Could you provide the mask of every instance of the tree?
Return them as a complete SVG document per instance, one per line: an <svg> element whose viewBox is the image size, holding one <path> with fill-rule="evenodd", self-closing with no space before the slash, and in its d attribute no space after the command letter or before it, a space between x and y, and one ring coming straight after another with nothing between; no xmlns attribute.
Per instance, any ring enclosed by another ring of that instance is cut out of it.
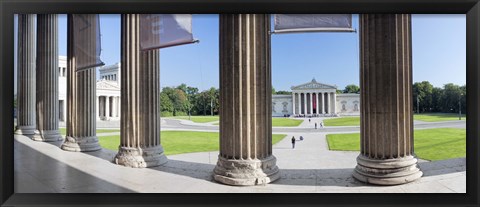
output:
<svg viewBox="0 0 480 207"><path fill-rule="evenodd" d="M431 84L427 81L423 81L421 82L417 82L413 84L413 95L414 107L414 111L429 112L431 112L433 98L432 95L433 89L433 85ZM417 108L417 104L419 108L418 110ZM418 105L417 103L418 100Z"/></svg>
<svg viewBox="0 0 480 207"><path fill-rule="evenodd" d="M343 93L360 93L360 89L359 86L358 86L354 84L350 84L348 85L347 85L343 91Z"/></svg>
<svg viewBox="0 0 480 207"><path fill-rule="evenodd" d="M290 95L293 93L290 91L277 91L276 94L286 95Z"/></svg>
<svg viewBox="0 0 480 207"><path fill-rule="evenodd" d="M461 90L459 86L452 83L449 83L444 85L444 90L442 98L442 104L443 112L454 112L458 113L458 101L461 96Z"/></svg>
<svg viewBox="0 0 480 207"><path fill-rule="evenodd" d="M169 97L166 93L162 92L161 94L160 92L160 110L163 112L173 112L174 108L173 109L173 104Z"/></svg>
<svg viewBox="0 0 480 207"><path fill-rule="evenodd" d="M277 94L275 89L272 85L272 94Z"/></svg>
<svg viewBox="0 0 480 207"><path fill-rule="evenodd" d="M431 93L432 101L432 102L430 106L429 105L430 110L428 111L433 112L442 112L442 104L443 91L442 89L438 87L434 87L432 90L432 95Z"/></svg>

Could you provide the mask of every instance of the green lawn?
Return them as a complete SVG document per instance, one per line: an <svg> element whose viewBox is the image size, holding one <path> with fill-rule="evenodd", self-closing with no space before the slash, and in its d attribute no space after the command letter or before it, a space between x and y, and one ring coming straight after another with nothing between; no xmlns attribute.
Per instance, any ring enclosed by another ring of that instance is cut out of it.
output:
<svg viewBox="0 0 480 207"><path fill-rule="evenodd" d="M284 118L272 117L272 126L275 127L279 127L288 126L286 127L293 126L291 127L300 125L303 121L303 120L292 119L288 118ZM215 123L212 125L219 125L219 123Z"/></svg>
<svg viewBox="0 0 480 207"><path fill-rule="evenodd" d="M166 155L182 154L183 153L199 152L214 151L219 150L219 132L203 132L181 131L161 131L161 142L164 149ZM99 137L100 145L104 148L112 150L117 151L120 141L119 135L114 136L105 136ZM277 143L287 135L281 134L272 134L272 142L273 144Z"/></svg>
<svg viewBox="0 0 480 207"><path fill-rule="evenodd" d="M116 132L120 132L120 129L97 129L96 132L97 134L102 133ZM61 134L64 136L66 135L66 128L59 128Z"/></svg>
<svg viewBox="0 0 480 207"><path fill-rule="evenodd" d="M357 117L343 117L339 118L325 119L323 120L324 126L359 126L360 124L360 117L356 116Z"/></svg>
<svg viewBox="0 0 480 207"><path fill-rule="evenodd" d="M272 120L272 125L273 127L290 126L296 126L300 125L303 121L303 120L292 119L288 118L281 118L273 117Z"/></svg>
<svg viewBox="0 0 480 207"><path fill-rule="evenodd" d="M219 120L219 116L191 116L191 121L199 123L205 123L210 122L217 121ZM189 116L173 116L168 118L178 119L189 120Z"/></svg>
<svg viewBox="0 0 480 207"><path fill-rule="evenodd" d="M450 128L439 128L437 129L432 129L414 130L414 147L415 153L419 158L432 161L463 157L466 157L466 129ZM352 134L331 134L327 135L327 139L330 150L355 151L360 151L360 133L354 133Z"/></svg>
<svg viewBox="0 0 480 207"><path fill-rule="evenodd" d="M459 120L458 114L452 113L432 113L428 114L415 114L414 117L415 120L430 122L449 121L455 120ZM465 114L462 114L462 120L466 120L466 118Z"/></svg>
<svg viewBox="0 0 480 207"><path fill-rule="evenodd" d="M447 121L458 120L458 114L450 113L431 113L427 114L414 114L414 120L424 121L429 122L436 122ZM357 117L344 117L338 118L326 119L323 121L325 126L359 126L360 124L360 117L356 116ZM462 115L462 120L466 120L466 119L465 115Z"/></svg>

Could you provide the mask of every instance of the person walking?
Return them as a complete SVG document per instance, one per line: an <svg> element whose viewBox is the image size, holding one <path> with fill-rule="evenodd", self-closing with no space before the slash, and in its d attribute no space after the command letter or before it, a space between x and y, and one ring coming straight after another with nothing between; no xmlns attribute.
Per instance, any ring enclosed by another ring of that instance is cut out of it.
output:
<svg viewBox="0 0 480 207"><path fill-rule="evenodd" d="M317 129L317 123L315 123L315 129Z"/></svg>
<svg viewBox="0 0 480 207"><path fill-rule="evenodd" d="M320 122L320 127L323 128L323 122Z"/></svg>
<svg viewBox="0 0 480 207"><path fill-rule="evenodd" d="M311 119L309 119L309 124L311 121Z"/></svg>
<svg viewBox="0 0 480 207"><path fill-rule="evenodd" d="M295 141L296 141L294 136L293 135L291 140L292 144L292 149L296 148L295 147Z"/></svg>

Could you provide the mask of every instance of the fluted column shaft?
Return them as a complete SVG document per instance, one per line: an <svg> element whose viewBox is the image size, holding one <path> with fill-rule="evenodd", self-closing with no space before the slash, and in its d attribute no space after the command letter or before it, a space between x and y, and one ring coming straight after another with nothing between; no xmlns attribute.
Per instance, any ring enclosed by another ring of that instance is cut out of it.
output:
<svg viewBox="0 0 480 207"><path fill-rule="evenodd" d="M67 130L66 139L61 148L67 151L74 151L78 152L83 151L93 151L101 149L96 134L96 77L96 72L95 68L92 68L76 72L76 56L74 52L74 42L73 37L76 25L73 24L72 14L68 14L67 25L67 92ZM86 40L89 41L88 47L96 48L95 30L94 29ZM96 24L96 14L84 15L84 16L90 24ZM94 51L93 49L87 51Z"/></svg>
<svg viewBox="0 0 480 207"><path fill-rule="evenodd" d="M160 73L159 50L152 50L141 52L139 48L140 14L121 14L121 72L122 76L121 83L121 102L123 106L121 109L121 139L119 151L115 158L115 163L130 167L148 167L157 166L166 163L167 160L160 142Z"/></svg>
<svg viewBox="0 0 480 207"><path fill-rule="evenodd" d="M36 116L38 129L32 139L38 141L58 141L62 139L59 129L59 103L58 80L59 73L58 66L58 14L37 14L37 56L36 61L37 65L36 72L36 106L37 112Z"/></svg>
<svg viewBox="0 0 480 207"><path fill-rule="evenodd" d="M319 113L319 96L317 92L315 94L315 99L316 103L315 101L316 111L317 116Z"/></svg>
<svg viewBox="0 0 480 207"><path fill-rule="evenodd" d="M36 103L35 85L36 83L35 76L36 78L36 42L35 38L36 33L35 28L35 14L18 14L18 48L17 68L18 72L17 77L17 124L15 134L33 135L36 128L35 112L36 113L35 107Z"/></svg>
<svg viewBox="0 0 480 207"><path fill-rule="evenodd" d="M414 156L413 151L412 79L411 26L411 14L361 14L360 19L360 67L361 109L361 152L357 159L358 164L354 172L354 177L364 182L383 185L392 185L410 182L421 177L422 173L417 166L417 160Z"/></svg>
<svg viewBox="0 0 480 207"><path fill-rule="evenodd" d="M269 183L279 178L279 171L276 165L276 159L272 154L271 111L271 77L270 36L268 32L270 28L270 19L268 14L220 14L220 21L220 134L220 155L214 171L214 179L219 182L231 185L253 185Z"/></svg>

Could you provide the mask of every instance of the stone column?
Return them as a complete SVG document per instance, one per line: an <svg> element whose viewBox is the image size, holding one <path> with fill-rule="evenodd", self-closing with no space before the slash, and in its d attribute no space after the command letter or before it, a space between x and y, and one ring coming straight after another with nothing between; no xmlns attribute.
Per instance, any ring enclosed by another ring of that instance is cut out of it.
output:
<svg viewBox="0 0 480 207"><path fill-rule="evenodd" d="M320 110L321 114L324 114L325 112L325 107L323 103L323 101L326 99L323 97L323 93L318 93L318 95L319 99L318 99L321 109L320 107L321 111Z"/></svg>
<svg viewBox="0 0 480 207"><path fill-rule="evenodd" d="M328 103L329 99L328 92L324 93L323 92L323 97L325 100L324 99L325 108L325 112L326 114L330 113L329 108L328 108L330 104L329 105L329 101Z"/></svg>
<svg viewBox="0 0 480 207"><path fill-rule="evenodd" d="M272 155L271 98L271 86L270 25L270 19L268 14L220 14L220 105L220 152L217 164L214 170L214 179L219 182L231 185L257 185L269 183L279 178L279 170L276 164L276 158Z"/></svg>
<svg viewBox="0 0 480 207"><path fill-rule="evenodd" d="M35 141L56 141L63 140L59 130L59 101L58 78L59 74L58 65L58 14L37 14L37 43L36 74L36 108L37 112L36 116L37 130L32 138Z"/></svg>
<svg viewBox="0 0 480 207"><path fill-rule="evenodd" d="M315 93L316 100L315 98L316 102L316 113L317 115L321 112L319 112L320 110L319 97L319 93Z"/></svg>
<svg viewBox="0 0 480 207"><path fill-rule="evenodd" d="M67 111L68 111L66 140L60 148L67 151L81 152L88 151L95 151L101 149L96 134L96 116L95 114L96 108L94 108L96 104L96 72L95 68L92 68L76 72L76 58L74 51L74 42L73 37L75 28L73 22L72 14L68 14L67 19L67 104ZM89 41L89 47L97 48L96 47L95 31L93 31L89 38L84 41ZM96 16L95 14L92 14L83 16L92 24L97 24L94 20Z"/></svg>
<svg viewBox="0 0 480 207"><path fill-rule="evenodd" d="M122 108L121 104L122 102L121 97L117 97L119 98L118 111L119 112L118 117L121 117L121 108Z"/></svg>
<svg viewBox="0 0 480 207"><path fill-rule="evenodd" d="M96 115L95 116L98 121L100 119L99 112L99 101L100 97L98 96L96 96L96 104L95 113Z"/></svg>
<svg viewBox="0 0 480 207"><path fill-rule="evenodd" d="M17 79L17 124L15 134L29 135L33 135L36 128L35 113L35 106L36 102L35 91L35 75L36 57L35 24L35 14L18 14L18 29L17 72L18 70Z"/></svg>
<svg viewBox="0 0 480 207"><path fill-rule="evenodd" d="M105 116L106 120L108 120L110 116L110 97L108 96L104 97L106 98L105 101Z"/></svg>
<svg viewBox="0 0 480 207"><path fill-rule="evenodd" d="M292 104L293 108L292 112L295 116L296 113L295 112L295 101L296 101L295 97L296 97L295 93L292 93L292 98L293 96L292 100Z"/></svg>
<svg viewBox="0 0 480 207"><path fill-rule="evenodd" d="M110 108L111 112L111 116L109 117L115 117L116 107L116 98L117 97L113 96L111 98L111 110Z"/></svg>
<svg viewBox="0 0 480 207"><path fill-rule="evenodd" d="M333 94L332 92L333 100L333 105L332 103L333 111L332 109L333 114L336 114L336 92L334 92Z"/></svg>
<svg viewBox="0 0 480 207"><path fill-rule="evenodd" d="M302 106L301 101L301 93L297 93L298 97L297 99L298 103L297 102L298 108L298 114L301 114L301 110Z"/></svg>
<svg viewBox="0 0 480 207"><path fill-rule="evenodd" d="M422 173L417 165L417 160L414 154L413 134L412 93L411 24L411 14L360 14L360 59L361 117L361 152L357 159L357 166L353 174L356 179L369 183L383 185L393 185L411 182L421 177Z"/></svg>
<svg viewBox="0 0 480 207"><path fill-rule="evenodd" d="M141 52L139 49L139 32L140 14L121 14L121 72L122 76L121 83L121 101L123 105L121 109L121 139L119 151L114 160L115 164L138 168L151 167L161 165L168 162L160 142L160 73L159 50L153 50Z"/></svg>
<svg viewBox="0 0 480 207"><path fill-rule="evenodd" d="M310 99L309 103L310 105L309 109L310 107L310 113L308 114L313 114L313 96L311 92L309 94Z"/></svg>
<svg viewBox="0 0 480 207"><path fill-rule="evenodd" d="M306 96L307 98L307 93L304 93L304 114L307 114L307 101Z"/></svg>

